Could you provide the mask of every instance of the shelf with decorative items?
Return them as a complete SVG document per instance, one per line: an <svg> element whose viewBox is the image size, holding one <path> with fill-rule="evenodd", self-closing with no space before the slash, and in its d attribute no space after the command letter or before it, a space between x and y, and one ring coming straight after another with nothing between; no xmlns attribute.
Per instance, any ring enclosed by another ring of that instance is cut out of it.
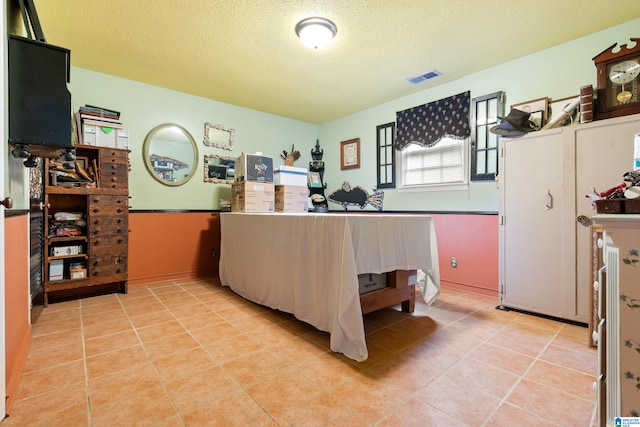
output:
<svg viewBox="0 0 640 427"><path fill-rule="evenodd" d="M48 232L44 244L44 265L47 270L44 282L44 306L48 306L49 298L90 293L90 287L101 285L101 292L114 285L123 293L127 293L128 273L127 267L128 249L128 150L105 147L76 145L75 150L76 161L52 160L45 165L45 198L44 205L45 228Z"/></svg>
<svg viewBox="0 0 640 427"><path fill-rule="evenodd" d="M319 140L317 140L315 148L311 150L312 161L309 164L309 181L308 185L310 198L315 211L325 211L329 209L325 195L325 189L328 187L324 181L324 174L325 168L323 160L323 149L320 149Z"/></svg>

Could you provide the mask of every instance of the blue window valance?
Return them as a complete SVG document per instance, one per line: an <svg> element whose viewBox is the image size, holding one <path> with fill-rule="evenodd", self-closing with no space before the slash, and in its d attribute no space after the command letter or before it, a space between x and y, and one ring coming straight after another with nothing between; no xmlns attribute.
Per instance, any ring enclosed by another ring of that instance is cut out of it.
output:
<svg viewBox="0 0 640 427"><path fill-rule="evenodd" d="M395 147L401 151L412 143L425 147L431 147L438 143L444 136L455 138L467 138L470 134L469 118L470 106L470 92L468 91L453 96L401 111L396 113L396 136Z"/></svg>

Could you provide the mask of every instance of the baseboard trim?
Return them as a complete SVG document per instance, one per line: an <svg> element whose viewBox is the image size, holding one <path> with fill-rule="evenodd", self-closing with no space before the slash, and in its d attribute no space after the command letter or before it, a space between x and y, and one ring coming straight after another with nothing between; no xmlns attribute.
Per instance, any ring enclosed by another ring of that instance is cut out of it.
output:
<svg viewBox="0 0 640 427"><path fill-rule="evenodd" d="M135 286L146 285L144 284L159 282L175 280L190 279L202 277L210 277L214 276L217 277L218 271L208 270L206 271L197 271L174 273L168 274L164 274L135 278L129 277L128 284L130 287Z"/></svg>
<svg viewBox="0 0 640 427"><path fill-rule="evenodd" d="M556 321L573 325L581 327L588 327L588 323L558 317L549 315L516 308L500 304L494 308L503 311L513 311L524 314Z"/></svg>

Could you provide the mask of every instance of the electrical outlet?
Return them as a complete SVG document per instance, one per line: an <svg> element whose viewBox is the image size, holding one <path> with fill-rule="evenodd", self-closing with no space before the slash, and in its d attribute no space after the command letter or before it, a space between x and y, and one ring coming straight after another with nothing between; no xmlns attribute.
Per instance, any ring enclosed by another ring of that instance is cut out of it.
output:
<svg viewBox="0 0 640 427"><path fill-rule="evenodd" d="M217 250L213 249L211 251L211 256L215 258L216 256L216 251Z"/></svg>
<svg viewBox="0 0 640 427"><path fill-rule="evenodd" d="M457 268L457 258L453 257L451 259L451 267L453 268Z"/></svg>

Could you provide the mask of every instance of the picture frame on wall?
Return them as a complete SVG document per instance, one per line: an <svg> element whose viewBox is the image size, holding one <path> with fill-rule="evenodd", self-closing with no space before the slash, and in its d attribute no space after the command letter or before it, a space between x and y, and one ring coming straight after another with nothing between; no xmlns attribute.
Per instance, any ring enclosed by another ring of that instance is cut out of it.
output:
<svg viewBox="0 0 640 427"><path fill-rule="evenodd" d="M534 123L538 129L542 128L546 124L548 120L548 97L545 97L511 105L511 110L515 109L529 113L530 113L530 121Z"/></svg>
<svg viewBox="0 0 640 427"><path fill-rule="evenodd" d="M340 142L340 160L341 170L354 169L360 167L360 138L356 138Z"/></svg>
<svg viewBox="0 0 640 427"><path fill-rule="evenodd" d="M219 184L233 184L235 177L235 158L228 156L224 156L209 154L204 154L204 182Z"/></svg>

